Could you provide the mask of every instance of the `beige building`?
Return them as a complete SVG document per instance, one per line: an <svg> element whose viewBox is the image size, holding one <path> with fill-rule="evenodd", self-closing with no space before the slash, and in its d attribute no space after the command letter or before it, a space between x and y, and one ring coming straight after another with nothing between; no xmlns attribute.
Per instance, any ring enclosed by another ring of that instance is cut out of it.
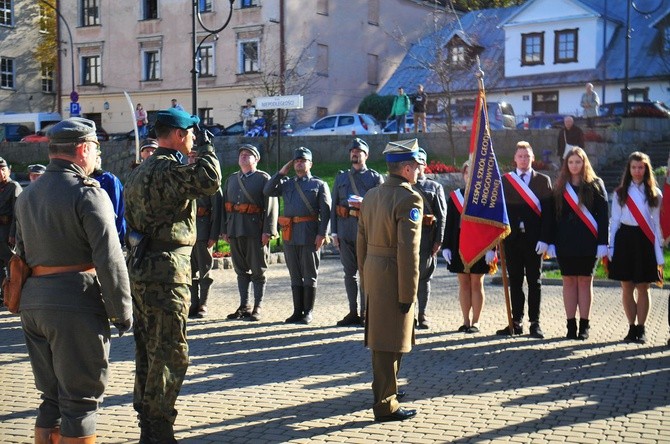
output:
<svg viewBox="0 0 670 444"><path fill-rule="evenodd" d="M361 99L384 84L404 57L408 45L433 28L434 14L444 14L421 1L401 0L195 0L203 25L213 30L222 26L228 18L230 1L234 2L232 16L226 29L213 36L196 23L196 41L199 49L197 111L206 121L228 125L240 120L241 107L247 99L262 96L300 94L304 95L304 110L289 115L289 121L304 125L324 114L355 111ZM134 104L141 103L149 113L168 107L174 97L188 111L192 111L193 26L192 17L193 2L179 0L139 0L134 2L107 0L60 0L60 11L72 28L75 59L75 80L82 114L97 121L110 133L131 130L133 115L123 92L128 92ZM61 58L63 100L61 112L69 114L68 81L71 75L69 59Z"/></svg>

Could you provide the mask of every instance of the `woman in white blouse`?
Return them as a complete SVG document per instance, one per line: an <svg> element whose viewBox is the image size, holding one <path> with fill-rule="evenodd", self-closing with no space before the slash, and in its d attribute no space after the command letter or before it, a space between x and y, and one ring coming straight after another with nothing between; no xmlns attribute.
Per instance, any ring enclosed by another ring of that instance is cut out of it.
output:
<svg viewBox="0 0 670 444"><path fill-rule="evenodd" d="M609 272L609 279L621 281L623 308L629 324L629 331L623 341L646 343L645 324L649 309L649 284L659 280L659 271L658 266L663 264L662 237L660 226L660 210L662 195L657 185L649 157L641 152L633 152L629 157L620 186L615 191L613 198L609 242L610 250L608 255L610 259Z"/></svg>

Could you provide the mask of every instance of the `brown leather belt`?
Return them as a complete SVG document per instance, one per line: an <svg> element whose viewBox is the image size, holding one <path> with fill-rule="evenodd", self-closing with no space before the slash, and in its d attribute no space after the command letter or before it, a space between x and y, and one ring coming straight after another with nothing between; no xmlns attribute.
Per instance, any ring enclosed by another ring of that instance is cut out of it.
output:
<svg viewBox="0 0 670 444"><path fill-rule="evenodd" d="M38 265L31 268L32 272L31 276L36 277L42 276L62 273L75 272L96 273L95 266L91 263L86 264L82 264L65 266L44 266Z"/></svg>
<svg viewBox="0 0 670 444"><path fill-rule="evenodd" d="M243 214L258 214L262 212L262 208L254 204L248 203L233 204L232 202L225 202L225 208L227 212L235 212Z"/></svg>
<svg viewBox="0 0 670 444"><path fill-rule="evenodd" d="M337 205L336 208L336 213L338 217L342 218L346 218L351 217L358 218L359 216L360 210L355 208L351 208L344 206Z"/></svg>
<svg viewBox="0 0 670 444"><path fill-rule="evenodd" d="M307 222L314 221L318 221L318 217L315 215L311 216L300 216L292 217L292 222L297 223Z"/></svg>

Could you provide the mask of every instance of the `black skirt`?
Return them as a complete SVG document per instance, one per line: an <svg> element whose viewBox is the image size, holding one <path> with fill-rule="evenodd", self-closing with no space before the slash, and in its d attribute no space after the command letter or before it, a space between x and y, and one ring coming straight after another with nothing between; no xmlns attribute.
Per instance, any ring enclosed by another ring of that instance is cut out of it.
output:
<svg viewBox="0 0 670 444"><path fill-rule="evenodd" d="M557 259L560 271L563 276L593 276L597 263L596 256L557 256Z"/></svg>
<svg viewBox="0 0 670 444"><path fill-rule="evenodd" d="M617 231L615 235L614 248L614 255L609 265L609 278L613 280L624 281L631 281L636 284L643 283L652 283L658 281L658 273L654 248L639 226L631 226L622 224Z"/></svg>
<svg viewBox="0 0 670 444"><path fill-rule="evenodd" d="M464 273L464 265L461 260L460 255L458 251L454 252L452 250L452 260L450 264L448 264L448 270L453 273ZM478 261L474 263L469 272L469 273L474 274L487 274L490 268L488 264L486 264L485 257L481 257Z"/></svg>

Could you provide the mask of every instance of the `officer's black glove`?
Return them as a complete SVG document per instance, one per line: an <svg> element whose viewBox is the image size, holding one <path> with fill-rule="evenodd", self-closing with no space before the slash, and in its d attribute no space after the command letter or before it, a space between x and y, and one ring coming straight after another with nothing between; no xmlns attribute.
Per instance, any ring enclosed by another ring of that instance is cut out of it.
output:
<svg viewBox="0 0 670 444"><path fill-rule="evenodd" d="M412 305L411 303L399 303L399 306L400 310L403 314L407 314L409 311Z"/></svg>
<svg viewBox="0 0 670 444"><path fill-rule="evenodd" d="M113 324L118 330L119 337L123 336L123 334L127 332L132 326L132 319L130 319L120 322L114 322Z"/></svg>
<svg viewBox="0 0 670 444"><path fill-rule="evenodd" d="M211 139L214 135L212 133L205 129L203 129L198 126L196 126L196 146L201 146L211 144Z"/></svg>

